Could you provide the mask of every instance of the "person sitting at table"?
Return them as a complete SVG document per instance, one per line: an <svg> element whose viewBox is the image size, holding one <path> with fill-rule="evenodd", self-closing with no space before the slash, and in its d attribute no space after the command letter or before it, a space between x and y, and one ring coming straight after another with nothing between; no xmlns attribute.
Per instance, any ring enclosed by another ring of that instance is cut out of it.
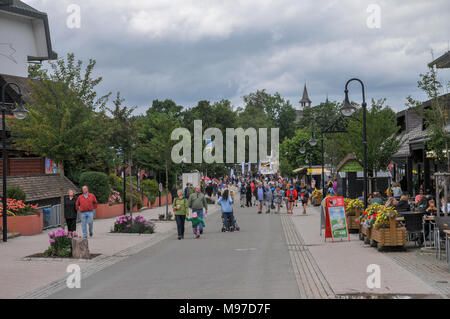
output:
<svg viewBox="0 0 450 319"><path fill-rule="evenodd" d="M425 196L422 196L418 202L417 202L416 206L419 212L426 212L426 210L428 206L428 201Z"/></svg>
<svg viewBox="0 0 450 319"><path fill-rule="evenodd" d="M370 205L370 201L372 200L373 196L373 195L371 192L368 196L367 200L367 204Z"/></svg>
<svg viewBox="0 0 450 319"><path fill-rule="evenodd" d="M378 192L374 192L373 198L371 199L369 203L372 204L376 203L379 204L383 204L383 199L382 201L381 194Z"/></svg>
<svg viewBox="0 0 450 319"><path fill-rule="evenodd" d="M389 197L384 206L387 207L395 207L396 203L397 203L397 200L393 197Z"/></svg>
<svg viewBox="0 0 450 319"><path fill-rule="evenodd" d="M437 206L436 208L434 199L432 199L428 201L428 206L425 211L426 211L427 215L435 215L437 212Z"/></svg>
<svg viewBox="0 0 450 319"><path fill-rule="evenodd" d="M423 196L424 198L424 193L423 189L420 189L419 194L415 196L415 203L417 204L420 200Z"/></svg>
<svg viewBox="0 0 450 319"><path fill-rule="evenodd" d="M443 196L441 199L441 215L444 215L445 213L445 209L444 211L445 205L445 201ZM447 201L447 214L450 214L450 197Z"/></svg>
<svg viewBox="0 0 450 319"><path fill-rule="evenodd" d="M402 195L400 198L400 199L395 205L396 209L398 212L402 212L409 211L410 209L410 207L407 196L406 195Z"/></svg>

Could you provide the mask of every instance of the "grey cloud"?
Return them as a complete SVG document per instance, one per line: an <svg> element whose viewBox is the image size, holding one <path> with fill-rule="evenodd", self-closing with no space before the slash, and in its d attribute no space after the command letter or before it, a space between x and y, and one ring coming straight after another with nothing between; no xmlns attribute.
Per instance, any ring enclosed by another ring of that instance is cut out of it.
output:
<svg viewBox="0 0 450 319"><path fill-rule="evenodd" d="M82 29L66 29L66 6L73 1L61 0L31 0L26 2L49 14L54 49L62 56L68 52L75 52L76 56L85 60L92 58L97 60L97 73L103 76L102 91L121 91L128 104L140 106L139 111L144 111L153 99L171 98L181 105L192 106L202 99L217 100L227 98L236 104L242 104L241 96L263 87L270 92L277 91L297 106L305 80L313 103L324 102L327 92L331 100L342 100L345 81L354 76L361 77L366 83L369 98L388 97L388 103L396 109L402 109L407 95L422 99L426 98L417 88L418 74L426 71L426 65L431 59L430 49L434 49L436 55L444 53L447 48L450 6L448 0L422 1L381 0L307 1L286 0L274 1L179 1L148 0L130 1L78 0L82 10ZM368 3L378 2L382 9L382 29L368 29L366 25ZM359 91L356 87L352 89L352 96L358 101ZM450 72L444 69L441 73L444 79L450 79ZM148 21L152 16L155 21Z"/></svg>

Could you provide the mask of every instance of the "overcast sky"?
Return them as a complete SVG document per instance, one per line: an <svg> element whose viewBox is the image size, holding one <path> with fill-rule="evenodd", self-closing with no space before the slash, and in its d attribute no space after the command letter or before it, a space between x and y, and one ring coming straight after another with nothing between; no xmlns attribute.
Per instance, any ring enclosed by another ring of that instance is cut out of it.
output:
<svg viewBox="0 0 450 319"><path fill-rule="evenodd" d="M49 15L53 49L62 57L69 52L86 61L90 58L97 60L97 73L105 78L100 87L100 93L120 91L127 104L139 106L138 113L144 111L154 99L171 98L179 104L188 107L196 105L197 101L205 99L213 101L229 99L237 106L242 105L242 96L262 88L271 93L278 92L297 108L305 82L314 105L324 101L328 93L330 100L343 101L345 82L352 77L358 77L365 81L368 99L387 97L388 104L397 110L403 109L407 95L423 100L425 96L417 89L418 75L426 71L426 64L431 61L431 49L437 58L448 50L450 37L450 0L215 0L24 0L28 4ZM81 28L67 28L68 10L70 4L78 4L81 10ZM374 12L367 12L368 5L377 3L381 9L381 28L368 28L367 21ZM360 88L354 83L350 89L351 98L360 103ZM442 80L450 80L450 69L440 70Z"/></svg>

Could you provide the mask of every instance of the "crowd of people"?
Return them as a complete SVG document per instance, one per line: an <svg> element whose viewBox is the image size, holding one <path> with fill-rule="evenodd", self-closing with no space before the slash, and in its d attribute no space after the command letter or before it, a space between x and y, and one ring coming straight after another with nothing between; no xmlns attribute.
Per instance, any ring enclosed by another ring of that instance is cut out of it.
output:
<svg viewBox="0 0 450 319"><path fill-rule="evenodd" d="M257 214L265 213L270 214L272 210L275 214L280 213L281 209L285 207L288 214L294 214L294 207L302 207L303 214L307 214L307 206L310 201L311 194L314 190L315 180L310 185L298 179L293 179L283 178L277 175L268 176L261 175L257 176L226 177L214 180L196 187L189 183L182 189L174 189L171 194L175 194L173 202L173 209L177 223L178 235L179 240L184 239L184 229L185 221L191 221L195 237L199 238L202 233L205 226L204 220L207 215L208 203L207 199L217 198L217 203L221 208L223 223L223 231L228 232L239 231L234 214L233 207L235 200L239 200L240 207L256 207ZM191 209L192 214L188 213Z"/></svg>

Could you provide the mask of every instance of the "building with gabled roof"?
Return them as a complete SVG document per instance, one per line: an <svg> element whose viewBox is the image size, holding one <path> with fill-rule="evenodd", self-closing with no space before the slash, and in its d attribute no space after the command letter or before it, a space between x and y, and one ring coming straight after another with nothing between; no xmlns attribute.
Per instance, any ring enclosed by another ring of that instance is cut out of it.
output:
<svg viewBox="0 0 450 319"><path fill-rule="evenodd" d="M25 77L28 75L28 63L33 63L56 59L57 55L52 48L48 18L46 13L39 11L19 0L0 0L0 73Z"/></svg>

